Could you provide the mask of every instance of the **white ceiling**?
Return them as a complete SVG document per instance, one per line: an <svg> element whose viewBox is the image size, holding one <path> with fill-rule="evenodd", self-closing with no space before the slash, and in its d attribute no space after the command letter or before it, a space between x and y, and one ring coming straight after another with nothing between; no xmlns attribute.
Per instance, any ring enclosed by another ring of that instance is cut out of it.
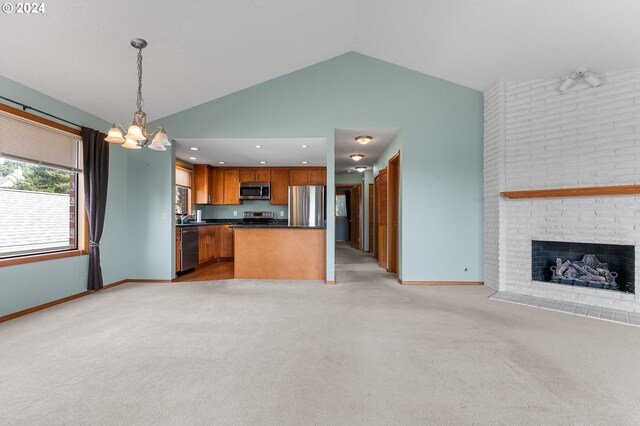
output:
<svg viewBox="0 0 640 426"><path fill-rule="evenodd" d="M364 166L371 169L375 160L377 160L384 150L396 137L400 129L396 128L362 128L358 129L335 129L335 173L337 174L345 172L349 170L353 171L355 167ZM364 146L355 141L356 137L362 135L373 136L373 140ZM364 158L357 162L348 157L355 153L364 154Z"/></svg>
<svg viewBox="0 0 640 426"><path fill-rule="evenodd" d="M301 167L318 166L326 166L326 140L322 138L286 138L278 139L256 138L214 138L210 139L176 139L176 157L185 161L196 164L210 164L218 167L218 161L224 161L226 166L251 167L297 166ZM200 149L197 151L191 150L192 146ZM259 164L263 160L268 164ZM309 164L301 164L306 160ZM262 148L255 148L258 144ZM304 144L308 148L302 148ZM196 160L191 159L194 156Z"/></svg>
<svg viewBox="0 0 640 426"><path fill-rule="evenodd" d="M334 0L312 1L288 0L199 0L187 2L152 0L66 0L48 3L45 14L31 16L2 14L0 29L0 74L110 121L116 120L127 124L135 107L136 73L136 51L128 45L133 37L148 39L149 46L144 52L144 82L145 110L153 120L319 62L349 51L355 51L477 89L483 89L500 78L512 79L560 76L579 66L586 66L598 72L640 67L639 0L621 0L607 3L600 0L401 0Z"/></svg>

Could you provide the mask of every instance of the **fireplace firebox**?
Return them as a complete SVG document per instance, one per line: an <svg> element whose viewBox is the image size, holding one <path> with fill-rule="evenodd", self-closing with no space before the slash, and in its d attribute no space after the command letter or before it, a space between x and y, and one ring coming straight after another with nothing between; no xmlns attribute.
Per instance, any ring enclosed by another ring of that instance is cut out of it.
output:
<svg viewBox="0 0 640 426"><path fill-rule="evenodd" d="M622 292L635 293L635 246L629 245L600 244L567 242L542 241L532 240L532 280L537 281L550 282L561 285L572 285L586 287L591 287Z"/></svg>

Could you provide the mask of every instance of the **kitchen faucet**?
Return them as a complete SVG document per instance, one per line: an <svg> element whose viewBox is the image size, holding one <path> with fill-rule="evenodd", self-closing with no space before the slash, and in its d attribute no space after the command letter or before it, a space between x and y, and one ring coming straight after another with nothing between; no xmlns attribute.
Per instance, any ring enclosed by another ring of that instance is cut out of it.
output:
<svg viewBox="0 0 640 426"><path fill-rule="evenodd" d="M194 214L182 214L180 218L180 223L183 224L186 222L184 220L190 216L194 217Z"/></svg>

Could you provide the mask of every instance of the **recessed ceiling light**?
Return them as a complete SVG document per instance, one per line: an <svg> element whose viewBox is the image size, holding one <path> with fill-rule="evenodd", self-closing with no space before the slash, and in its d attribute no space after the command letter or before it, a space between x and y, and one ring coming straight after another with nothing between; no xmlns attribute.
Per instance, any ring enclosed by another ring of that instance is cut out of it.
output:
<svg viewBox="0 0 640 426"><path fill-rule="evenodd" d="M263 147L260 145L254 145L256 146L254 147L259 149Z"/></svg>
<svg viewBox="0 0 640 426"><path fill-rule="evenodd" d="M303 145L300 147L304 148L308 148L308 145Z"/></svg>
<svg viewBox="0 0 640 426"><path fill-rule="evenodd" d="M352 171L351 170L347 170L347 173L352 173Z"/></svg>
<svg viewBox="0 0 640 426"><path fill-rule="evenodd" d="M226 163L223 161L219 161L218 164L223 165Z"/></svg>
<svg viewBox="0 0 640 426"><path fill-rule="evenodd" d="M303 161L300 163L304 164L308 164L310 162L306 161Z"/></svg>
<svg viewBox="0 0 640 426"><path fill-rule="evenodd" d="M267 162L265 161L260 161L260 164L267 164Z"/></svg>
<svg viewBox="0 0 640 426"><path fill-rule="evenodd" d="M196 147L191 147L190 150L194 151L198 151L200 149Z"/></svg>
<svg viewBox="0 0 640 426"><path fill-rule="evenodd" d="M190 157L190 160L197 160L197 158L195 157Z"/></svg>
<svg viewBox="0 0 640 426"><path fill-rule="evenodd" d="M363 157L364 159L364 154L352 154L351 153L350 158L355 161L360 161Z"/></svg>
<svg viewBox="0 0 640 426"><path fill-rule="evenodd" d="M357 167L355 168L358 172L362 172L360 173L364 172L367 168L368 167Z"/></svg>
<svg viewBox="0 0 640 426"><path fill-rule="evenodd" d="M354 139L360 144L365 145L372 141L373 137L371 136L358 136Z"/></svg>

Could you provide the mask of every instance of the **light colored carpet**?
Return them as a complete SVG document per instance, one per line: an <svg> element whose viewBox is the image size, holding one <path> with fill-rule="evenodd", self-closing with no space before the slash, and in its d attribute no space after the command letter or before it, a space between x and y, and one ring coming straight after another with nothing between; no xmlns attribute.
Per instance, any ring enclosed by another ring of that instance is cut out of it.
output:
<svg viewBox="0 0 640 426"><path fill-rule="evenodd" d="M298 425L329 424L359 425L370 424L637 424L640 420L640 329L597 320L487 300L492 290L478 286L443 287L401 286L365 256L339 244L336 286L327 286L317 282L275 282L229 281L172 284L127 284L21 318L0 324L0 424L294 424Z"/></svg>

